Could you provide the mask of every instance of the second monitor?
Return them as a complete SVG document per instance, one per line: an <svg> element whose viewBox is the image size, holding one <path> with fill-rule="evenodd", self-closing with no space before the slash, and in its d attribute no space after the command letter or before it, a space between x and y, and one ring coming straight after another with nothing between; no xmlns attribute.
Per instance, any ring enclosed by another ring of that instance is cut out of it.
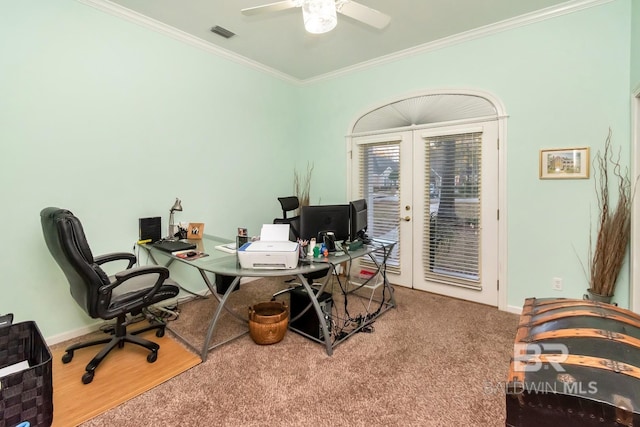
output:
<svg viewBox="0 0 640 427"><path fill-rule="evenodd" d="M363 243L368 244L372 242L366 233L368 228L368 213L366 199L359 199L350 202L350 238L351 242L360 241Z"/></svg>

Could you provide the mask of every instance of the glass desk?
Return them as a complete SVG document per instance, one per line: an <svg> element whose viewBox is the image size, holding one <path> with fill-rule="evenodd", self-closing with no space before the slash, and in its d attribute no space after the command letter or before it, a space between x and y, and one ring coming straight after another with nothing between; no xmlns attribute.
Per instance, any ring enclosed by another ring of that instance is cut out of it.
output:
<svg viewBox="0 0 640 427"><path fill-rule="evenodd" d="M219 303L207 329L205 340L200 353L202 360L206 361L208 352L213 349L248 333L248 330L223 342L210 345L218 321L223 309L244 322L249 321L233 311L226 308L226 302L233 291L239 286L242 277L281 277L293 275L297 277L307 293L318 318L324 339L309 338L324 344L328 355L332 355L333 348L352 334L342 337L334 342L331 337L325 317L317 298L322 293L330 278L330 272L334 271L337 265L360 257L367 256L374 262L383 278L383 285L390 295L389 301L384 303L384 310L379 311L376 316L368 320L367 324L371 323L380 315L389 309L396 306L393 290L387 280L386 275L386 260L396 242L374 241L372 245L368 245L340 256L332 255L325 258L301 259L295 269L245 269L240 267L235 253L227 253L215 248L217 246L233 242L230 240L205 234L202 240L191 240L198 246L195 250L208 254L208 256L192 260L183 259L149 245L140 245L149 255L152 262L161 265L158 261L158 254L168 261L164 265L168 267L173 262L182 262L197 269L211 293ZM215 285L206 273L235 277L221 298L217 291ZM320 271L327 271L327 279L322 283L321 287L314 292L304 275ZM290 319L290 323L305 313L309 307L294 318ZM382 253L382 260L376 259L375 253ZM181 288L190 293L194 292ZM363 324L358 330L367 325Z"/></svg>

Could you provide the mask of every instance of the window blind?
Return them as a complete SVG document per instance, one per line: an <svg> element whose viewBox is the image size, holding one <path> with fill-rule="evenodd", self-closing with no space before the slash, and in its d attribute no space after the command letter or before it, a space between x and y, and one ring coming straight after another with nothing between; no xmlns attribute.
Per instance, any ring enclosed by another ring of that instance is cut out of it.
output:
<svg viewBox="0 0 640 427"><path fill-rule="evenodd" d="M361 145L359 174L360 194L367 202L368 220L368 229L367 234L371 237L398 241L387 261L387 271L394 272L400 272L399 231L400 205L400 188L399 184L400 170L400 147L399 142L386 142Z"/></svg>
<svg viewBox="0 0 640 427"><path fill-rule="evenodd" d="M424 206L425 220L422 261L425 280L433 281L474 288L480 288L480 223L481 156L482 132L432 137L425 139L425 196L426 206Z"/></svg>

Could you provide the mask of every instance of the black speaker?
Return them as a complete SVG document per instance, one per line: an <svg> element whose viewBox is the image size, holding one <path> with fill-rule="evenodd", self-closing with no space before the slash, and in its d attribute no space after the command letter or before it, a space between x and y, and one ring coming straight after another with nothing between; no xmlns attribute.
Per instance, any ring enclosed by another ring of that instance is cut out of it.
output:
<svg viewBox="0 0 640 427"><path fill-rule="evenodd" d="M323 339L323 332L315 309L312 305L302 316L289 324L294 332L302 332L308 335L321 340ZM290 292L290 318L293 319L304 310L311 301L307 292L303 287L299 287ZM330 332L332 327L332 310L333 302L331 294L324 292L318 297L318 301L328 327ZM317 294L317 290L314 289L314 293Z"/></svg>
<svg viewBox="0 0 640 427"><path fill-rule="evenodd" d="M139 241L145 241L149 240L152 242L156 242L162 239L161 224L161 217L149 217L147 218L139 218Z"/></svg>
<svg viewBox="0 0 640 427"><path fill-rule="evenodd" d="M232 283L236 276L228 276L219 274L215 274L215 281L216 289L217 293L222 295L225 294L229 287ZM240 284L234 289L234 292L240 289Z"/></svg>

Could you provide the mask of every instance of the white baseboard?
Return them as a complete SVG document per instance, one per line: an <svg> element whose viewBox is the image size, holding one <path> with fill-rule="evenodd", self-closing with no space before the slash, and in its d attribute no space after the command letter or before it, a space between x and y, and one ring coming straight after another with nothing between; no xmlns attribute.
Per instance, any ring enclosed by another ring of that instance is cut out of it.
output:
<svg viewBox="0 0 640 427"><path fill-rule="evenodd" d="M86 326L59 334L45 338L46 345L50 346L98 331L101 327L110 322L106 321L102 321L91 325ZM189 301L195 297L187 293L179 294L178 297L165 300L155 305L163 307L171 306L175 306ZM258 279L261 277L246 277L241 279L241 284L248 283ZM209 288L204 289L193 293L202 296L209 294Z"/></svg>
<svg viewBox="0 0 640 427"><path fill-rule="evenodd" d="M522 313L522 307L520 306L514 306L508 305L506 310L507 312L516 314L521 315Z"/></svg>
<svg viewBox="0 0 640 427"><path fill-rule="evenodd" d="M92 333L100 329L100 327L107 322L99 322L92 325L85 326L71 331L69 331L49 337L45 338L46 343L49 346L72 339L85 335Z"/></svg>

